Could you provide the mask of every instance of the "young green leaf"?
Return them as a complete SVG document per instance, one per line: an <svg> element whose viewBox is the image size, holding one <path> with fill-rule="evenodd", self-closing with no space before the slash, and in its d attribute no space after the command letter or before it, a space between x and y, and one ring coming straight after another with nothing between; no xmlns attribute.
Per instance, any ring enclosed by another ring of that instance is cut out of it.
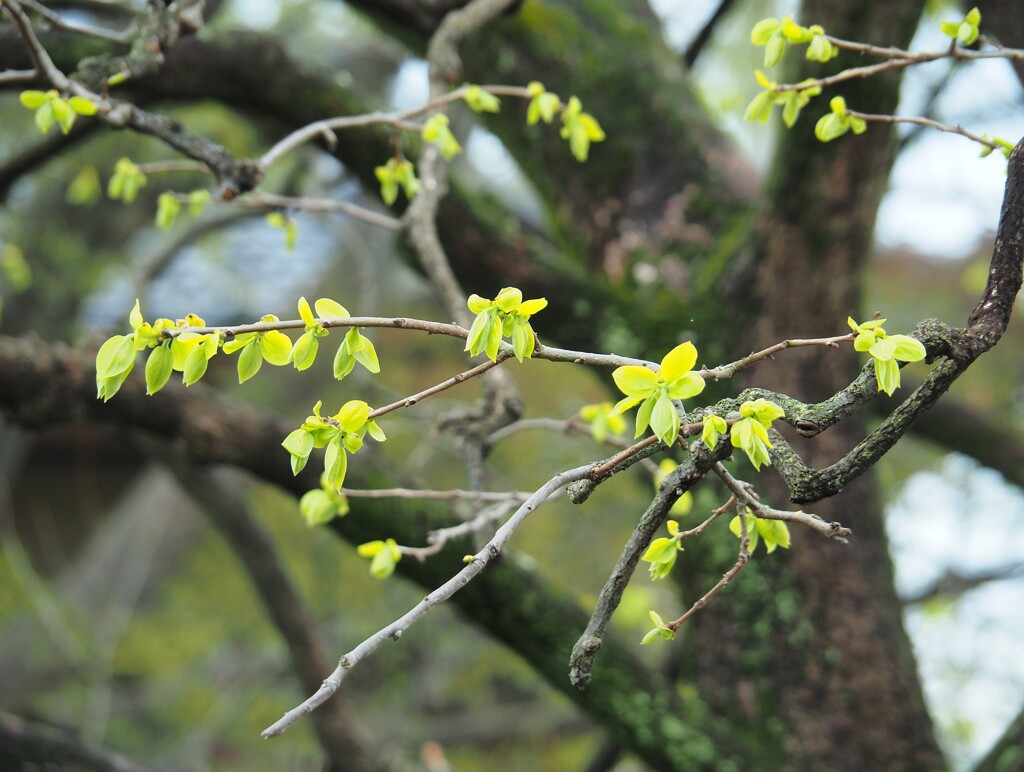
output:
<svg viewBox="0 0 1024 772"><path fill-rule="evenodd" d="M257 341L254 340L252 344L244 347L238 361L237 366L239 381L240 384L244 383L257 374L260 369L263 362L263 356Z"/></svg>
<svg viewBox="0 0 1024 772"><path fill-rule="evenodd" d="M477 85L471 85L467 87L464 99L467 104L474 112L481 113L485 112L496 113L500 112L500 102L499 98Z"/></svg>
<svg viewBox="0 0 1024 772"><path fill-rule="evenodd" d="M156 346L149 355L146 366L147 395L154 394L164 387L168 381L172 372L173 358L169 344Z"/></svg>
<svg viewBox="0 0 1024 772"><path fill-rule="evenodd" d="M291 352L290 359L297 370L303 371L311 367L314 362L318 349L318 341L314 331L310 330L302 335L296 342Z"/></svg>
<svg viewBox="0 0 1024 772"><path fill-rule="evenodd" d="M443 114L436 114L427 120L422 130L421 135L424 140L436 145L445 159L450 160L462 150L460 145L450 130L448 117Z"/></svg>

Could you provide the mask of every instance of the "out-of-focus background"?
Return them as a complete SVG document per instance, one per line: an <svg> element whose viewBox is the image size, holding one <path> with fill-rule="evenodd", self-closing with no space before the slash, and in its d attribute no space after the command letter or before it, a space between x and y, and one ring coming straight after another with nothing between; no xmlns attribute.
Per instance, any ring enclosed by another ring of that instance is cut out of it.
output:
<svg viewBox="0 0 1024 772"><path fill-rule="evenodd" d="M307 721L271 744L257 733L304 696L291 674L283 645L232 550L189 494L189 483L143 453L117 430L95 424L60 425L33 433L0 421L0 711L70 730L85 743L105 746L147 765L171 769L299 769L318 763L322 753ZM294 214L300 235L294 252L259 213L218 206L165 232L151 226L156 196L169 187L186 191L209 183L194 172L153 175L134 206L106 200L102 191L118 157L143 162L171 157L152 139L100 129L68 143L4 188L0 222L0 335L34 335L87 348L124 329L136 296L147 319L197 313L213 325L249 321L269 312L292 319L297 297L332 297L356 314L447 319L398 239L377 227L341 217ZM953 767L965 770L998 738L1024 701L1024 667L1018 648L1024 625L1024 498L1018 485L966 453L911 435L877 466L898 592L939 741ZM353 671L342 692L388 763L411 769L511 769L585 769L607 744L602 729L506 649L442 606L397 645L388 645ZM897 132L898 154L881 201L871 261L865 272L863 316L879 310L891 331L906 332L927 316L961 324L983 287L1005 179L1005 161L998 153L985 159L962 137L912 129ZM412 107L427 97L427 70L420 47L371 14L331 0L213 2L204 39L225 39L243 29L276 41L293 61L357 93L371 107ZM415 603L424 590L400 578L374 580L365 559L325 529L306 527L292 496L239 472L219 472L271 536L333 659ZM331 405L356 396L381 405L463 370L464 356L454 342L381 330L371 333L384 368L380 378L358 371L339 387L324 361L305 373L268 367L239 388L231 361L218 356L207 379L228 399L266 406L298 424L318 398ZM650 475L634 474L604 486L583 509L552 502L516 535L516 555L589 608L651 491ZM757 175L768 175L780 126L742 123L763 51L749 46L749 30L759 18L801 12L795 3L731 2L691 70L697 101ZM1009 63L940 64L906 73L898 113L921 115L1015 141L1024 134L1024 90ZM461 191L520 220L524 243L553 232L549 190L538 190L496 133L460 110L453 123L467 150L452 170ZM440 489L467 485L459 449L436 426L438 416L479 396L475 384L386 418L389 441L380 450L401 479ZM1021 325L1015 317L1006 339L955 386L952 398L1022 441ZM496 489L530 489L556 470L608 455L593 440L530 431L501 443L492 455L488 483ZM211 100L163 100L152 105L245 157L256 157L289 129L259 109ZM607 374L531 361L514 369L530 417L570 418L585 404L613 398ZM310 145L274 167L267 189L340 198L379 208L379 196L335 159ZM633 644L649 626L648 608L682 609L674 585L653 583L639 571L613 624ZM720 4L660 0L651 4L668 47L682 57ZM8 169L43 141L13 89L0 93L0 169ZM966 9L929 2L911 47L931 50L947 45L937 25ZM52 4L70 19L122 26L129 18L105 2ZM630 333L627 319L600 338L610 351L653 356ZM657 672L678 655L670 646L635 647L635 657ZM664 280L662 268L637 264L629 286ZM803 335L843 334L844 316ZM695 512L717 506L714 490L700 492ZM547 4L528 0L522 13L540 14ZM903 374L912 383L927 371L917 364ZM548 83L562 95L573 93L573 83ZM4 46L12 45L11 23L3 20ZM642 768L627 755L616 769ZM730 587L714 603L730 604ZM795 540L816 538L793 528ZM544 340L544 316L534 325Z"/></svg>

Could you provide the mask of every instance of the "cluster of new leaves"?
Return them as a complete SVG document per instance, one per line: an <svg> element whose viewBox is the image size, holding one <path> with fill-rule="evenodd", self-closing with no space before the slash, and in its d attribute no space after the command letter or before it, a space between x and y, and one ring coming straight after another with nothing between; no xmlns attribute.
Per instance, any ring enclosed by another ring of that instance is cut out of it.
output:
<svg viewBox="0 0 1024 772"><path fill-rule="evenodd" d="M874 319L858 324L852 318L848 318L848 325L857 335L854 344L856 351L869 353L873 357L875 373L879 389L890 395L900 386L900 371L898 362L915 362L925 359L926 351L922 343L916 339L905 335L888 335L882 326L886 319Z"/></svg>
<svg viewBox="0 0 1024 772"><path fill-rule="evenodd" d="M690 341L678 345L664 357L657 372L642 366L630 365L619 367L613 373L613 378L617 386L626 396L613 407L612 415L617 415L639 404L636 420L635 438L641 436L649 426L666 446L671 447L677 439L680 425L680 415L673 401L694 397L703 391L706 384L700 375L692 371L697 359L697 351Z"/></svg>
<svg viewBox="0 0 1024 772"><path fill-rule="evenodd" d="M977 7L973 7L960 22L944 22L939 26L942 32L965 46L970 46L976 41L980 33L981 13Z"/></svg>
<svg viewBox="0 0 1024 772"><path fill-rule="evenodd" d="M675 563L677 555L683 551L680 536L679 525L676 520L669 519L666 524L669 536L654 539L642 557L642 560L650 563L649 572L652 579L660 579L666 577Z"/></svg>
<svg viewBox="0 0 1024 772"><path fill-rule="evenodd" d="M560 136L569 142L571 152L581 163L587 159L591 143L605 140L605 133L596 119L583 111L581 101L574 95L564 107L557 94L547 91L542 83L534 81L526 87L530 100L527 111L527 124L534 125L541 121L550 125L558 114L562 123ZM410 201L419 191L420 186L413 163L404 158L400 151L385 164L375 168L375 174L380 184L382 200L389 206L396 202L400 189ZM449 118L441 112L428 118L420 132L422 141L436 145L445 159L450 160L463 151L462 147L450 128ZM479 85L468 84L463 87L463 101L476 113L500 113L501 105L499 97Z"/></svg>
<svg viewBox="0 0 1024 772"><path fill-rule="evenodd" d="M386 540L376 540L362 544L357 547L358 554L371 559L370 571L373 576L380 579L384 579L392 575L402 556L401 550L394 539L390 538Z"/></svg>
<svg viewBox="0 0 1024 772"><path fill-rule="evenodd" d="M188 386L200 380L207 370L207 362L223 348L225 354L240 353L237 366L239 382L244 383L259 371L264 361L277 366L292 363L297 370L306 370L314 363L319 347L319 339L330 332L316 317L305 298L300 298L297 308L306 330L293 345L289 337L277 329L243 332L225 339L220 331L195 332L193 328L206 328L205 320L192 313L177 321L161 317L151 324L143 319L138 299L128 317L132 332L127 335L116 335L107 340L99 350L96 360L98 396L106 401L118 391L134 367L137 352L152 348L146 367L147 393L152 394L163 388L174 371L182 372L183 383ZM334 376L340 381L359 363L372 373L381 371L374 344L353 327L349 331L340 345L334 360ZM320 320L341 319L349 316L348 310L335 301L323 297L314 304ZM276 315L265 315L259 322L268 324L280 321Z"/></svg>
<svg viewBox="0 0 1024 772"><path fill-rule="evenodd" d="M781 61L789 45L798 45L807 44L806 57L810 61L827 62L838 55L839 51L828 39L823 28L819 25L804 27L794 22L790 14L783 19L767 18L760 21L752 28L751 41L755 46L765 46L764 66L769 69Z"/></svg>
<svg viewBox="0 0 1024 772"><path fill-rule="evenodd" d="M96 114L98 107L90 100L82 96L62 97L57 90L52 89L47 91L30 90L20 93L20 100L23 106L34 111L34 120L41 133L47 134L55 124L59 125L64 134L69 134L78 116L91 116Z"/></svg>
<svg viewBox="0 0 1024 772"><path fill-rule="evenodd" d="M327 336L330 331L318 320L343 319L350 315L344 306L328 298L321 298L314 302L317 318L313 314L313 310L303 296L298 303L298 311L306 329L292 348L290 360L296 369L302 371L312 366L319 349L319 338ZM357 361L369 371L375 374L380 371L379 361L373 343L362 335L357 328L351 328L336 353L333 366L335 379L341 380L352 371Z"/></svg>
<svg viewBox="0 0 1024 772"><path fill-rule="evenodd" d="M279 330L270 330L263 332L240 333L223 344L223 353L230 354L240 352L237 367L240 385L258 373L264 361L277 366L282 366L291 362L292 343L289 337ZM279 321L277 316L271 314L261 317L261 322L270 323Z"/></svg>
<svg viewBox="0 0 1024 772"><path fill-rule="evenodd" d="M117 161L113 175L108 182L107 191L108 197L113 200L120 200L125 204L133 204L139 192L147 183L147 178L144 172L130 159L123 157Z"/></svg>
<svg viewBox="0 0 1024 772"><path fill-rule="evenodd" d="M196 382L205 374L208 362L218 351L222 339L218 332L200 334L187 331L169 335L170 331L205 327L204 320L192 313L183 319L175 320L160 318L151 324L143 319L137 299L128 319L132 332L127 335L114 335L100 347L96 357L97 396L106 401L115 395L134 368L137 352L152 349L146 364L147 394L154 394L166 385L173 371L182 372L183 381L186 386Z"/></svg>
<svg viewBox="0 0 1024 772"><path fill-rule="evenodd" d="M801 111L810 101L812 97L820 95L822 89L811 79L803 82L798 90L779 90L777 83L768 79L761 70L756 70L755 77L762 90L749 104L744 115L745 120L758 121L765 124L770 117L774 105L783 105L782 117L785 124L789 129L795 124Z"/></svg>
<svg viewBox="0 0 1024 772"><path fill-rule="evenodd" d="M155 221L158 228L166 230L173 226L181 212L183 203L181 195L167 191L158 196L157 209ZM211 195L209 191L204 189L197 189L188 194L185 200L188 207L188 212L192 217L200 215L205 207L211 200Z"/></svg>
<svg viewBox="0 0 1024 772"><path fill-rule="evenodd" d="M732 445L743 450L758 471L763 464L771 464L768 450L772 448L767 432L774 420L785 416L784 410L773 402L763 399L758 399L753 401L746 401L739 408L740 418L733 423L729 437ZM717 446L719 439L728 429L728 423L724 418L710 412L703 420L702 440L707 447L712 450Z"/></svg>
<svg viewBox="0 0 1024 772"><path fill-rule="evenodd" d="M343 494L331 488L325 475L321 475L321 487L306 492L301 498L299 503L300 511L307 524L311 527L328 523L336 517L348 514L350 510L347 497Z"/></svg>
<svg viewBox="0 0 1024 772"><path fill-rule="evenodd" d="M625 420L618 414L612 415L613 404L607 401L602 403L584 405L580 410L579 415L580 419L589 425L591 434L595 441L603 443L609 435L621 435L626 428Z"/></svg>
<svg viewBox="0 0 1024 772"><path fill-rule="evenodd" d="M484 352L491 361L496 361L503 337L510 337L516 358L520 361L531 357L535 348L535 334L529 321L530 317L546 307L548 302L544 297L524 301L521 290L513 287L505 287L492 301L472 293L468 300L468 309L476 315L468 333L465 350L474 356Z"/></svg>
<svg viewBox="0 0 1024 772"><path fill-rule="evenodd" d="M322 402L318 401L313 409L313 414L307 417L301 426L286 437L282 445L290 454L293 474L298 475L306 465L313 448L325 448L322 484L329 490L338 491L342 488L347 471L349 453L355 454L362 448L366 433L381 443L386 440L386 435L373 419L369 418L371 410L364 400L350 400L344 404L336 414L325 418L320 413Z"/></svg>
<svg viewBox="0 0 1024 772"><path fill-rule="evenodd" d="M375 174L381 186L381 195L384 202L390 207L397 199L400 188L410 201L420 191L420 182L416 176L413 163L405 159L391 158L385 165L376 167Z"/></svg>
<svg viewBox="0 0 1024 772"><path fill-rule="evenodd" d="M666 524L669 536L654 539L642 557L642 560L650 563L649 574L655 580L666 577L675 563L677 555L683 551L682 542L683 535L676 520L670 518ZM689 491L685 491L673 504L668 513L677 517L686 516L693 508L693 494ZM658 470L654 476L654 484L657 489L667 475L677 467L673 460L665 459L659 465Z"/></svg>
<svg viewBox="0 0 1024 772"><path fill-rule="evenodd" d="M841 136L850 131L856 135L864 133L867 129L867 124L864 119L855 115L850 115L847 110L845 99L839 95L830 100L830 112L822 116L815 125L815 136L822 142L828 142Z"/></svg>
<svg viewBox="0 0 1024 772"><path fill-rule="evenodd" d="M861 48L828 36L820 25L803 27L788 16L781 20L770 18L759 21L751 31L751 43L765 47L764 66L769 69L780 61L790 45L807 44L806 59L826 63L839 54L839 46ZM781 105L783 120L788 129L794 126L801 111L813 97L820 95L825 81L812 78L791 85L780 85L758 70L754 74L762 90L748 104L744 116L746 120L767 122L775 105ZM881 120L876 116L858 114L848 109L844 98L837 96L830 101L830 111L820 117L815 126L815 135L821 142L829 142L849 132L860 134L867 130L868 120ZM941 23L941 31L956 43L969 47L979 39L981 15L977 8L972 8L960 21ZM979 137L956 127L949 127L945 130L961 134L983 145L983 158L998 148L1007 158L1014 145L1005 140L984 135ZM884 66L866 69L871 71L847 70L829 79L829 83L856 77L863 77L885 70ZM894 49L874 50L889 57L894 66L905 66L912 54ZM911 63L922 63L937 58L932 56L918 59Z"/></svg>
<svg viewBox="0 0 1024 772"><path fill-rule="evenodd" d="M788 549L790 545L790 534L787 524L781 520L755 517L748 506L745 510L749 540L749 553L753 554L759 541L763 541L768 554L773 553L777 547ZM737 515L730 520L729 528L738 538L742 538L742 529L741 516Z"/></svg>
<svg viewBox="0 0 1024 772"><path fill-rule="evenodd" d="M432 143L436 145L445 159L450 160L462 151L461 146L449 128L449 118L443 114L436 114L427 120L422 130L421 135L424 141Z"/></svg>

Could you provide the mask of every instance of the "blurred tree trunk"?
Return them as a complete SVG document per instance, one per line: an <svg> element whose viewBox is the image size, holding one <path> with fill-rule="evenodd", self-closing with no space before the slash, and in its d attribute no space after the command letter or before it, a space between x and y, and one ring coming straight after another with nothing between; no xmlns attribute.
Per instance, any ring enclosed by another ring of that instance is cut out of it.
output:
<svg viewBox="0 0 1024 772"><path fill-rule="evenodd" d="M588 110L600 117L609 137L582 167L563 148L505 120L494 126L544 198L557 245L616 300L608 313L626 321L645 354L656 358L685 331L696 331L705 362L791 337L842 333L846 316L860 314L861 279L870 253L875 216L893 159L893 133L874 126L866 135L823 145L813 138L814 109L783 137L752 228L749 212L757 181L702 116L684 69L663 46L657 24L642 2L616 6L594 2L526 2L517 16L494 24L463 48L467 80L480 83L542 80L550 89L578 94ZM845 548L796 531L791 554L761 563L691 623L683 672L692 674L712 707L736 718L739 731L759 738L758 768L854 770L943 768L894 591L892 570L877 492L871 480L861 480L834 499L811 508L826 519L852 526L855 539ZM845 38L907 47L922 11L917 0L868 5L850 0L806 2L799 18ZM810 401L826 397L848 384L858 368L855 352L790 352L752 373L758 384ZM832 463L864 435L864 421L854 419L800 446L809 465ZM856 110L886 113L896 107L900 78L891 76L849 85L842 93ZM718 548L692 550L708 562L689 571L687 589L702 593L727 566ZM427 33L408 2L356 0L393 24ZM636 282L634 268L651 265L659 278L653 288ZM608 327L593 332L595 345L613 338L616 322L606 318ZM830 73L857 63L849 54L829 65ZM805 76L811 68L793 51L787 57ZM784 488L776 483L772 495L781 505Z"/></svg>

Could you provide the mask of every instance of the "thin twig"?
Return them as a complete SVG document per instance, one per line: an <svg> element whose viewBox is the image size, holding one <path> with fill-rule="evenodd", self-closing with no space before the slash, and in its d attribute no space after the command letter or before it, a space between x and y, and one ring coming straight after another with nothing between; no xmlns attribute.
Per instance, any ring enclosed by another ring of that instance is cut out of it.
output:
<svg viewBox="0 0 1024 772"><path fill-rule="evenodd" d="M172 172L210 172L208 165L199 161L188 159L178 159L174 160L159 161L139 164L138 169L145 174Z"/></svg>
<svg viewBox="0 0 1024 772"><path fill-rule="evenodd" d="M30 83L36 80L39 76L38 70L5 70L0 73L0 86L12 85L22 83Z"/></svg>
<svg viewBox="0 0 1024 772"><path fill-rule="evenodd" d="M774 354L786 349L807 346L819 346L836 347L839 343L854 341L855 335L851 333L839 336L809 339L792 339L780 342L760 351L753 353L734 362L711 369L703 368L698 372L704 379L718 380L730 378L741 370L763 360L774 358Z"/></svg>
<svg viewBox="0 0 1024 772"><path fill-rule="evenodd" d="M341 488L340 493L351 498L375 499L396 498L406 498L418 500L435 500L439 501L458 500L502 502L514 500L524 500L530 496L530 492L514 491L476 491L455 489L451 490L439 490L400 488L374 489L361 489Z"/></svg>
<svg viewBox="0 0 1024 772"><path fill-rule="evenodd" d="M490 541L474 555L472 561L453 577L430 593L403 616L378 631L341 657L337 668L326 678L318 691L304 702L286 713L281 719L263 731L261 736L268 738L279 735L299 719L314 710L334 694L349 671L363 659L374 652L389 640L399 640L403 633L422 618L432 609L447 600L482 572L491 561L497 557L516 530L529 515L552 494L568 484L585 476L590 466L581 466L556 475L532 494L498 530Z"/></svg>
<svg viewBox="0 0 1024 772"><path fill-rule="evenodd" d="M404 227L401 220L346 201L318 198L289 196L260 192L236 200L239 205L263 209L290 209L311 212L337 212L394 231L400 231Z"/></svg>
<svg viewBox="0 0 1024 772"><path fill-rule="evenodd" d="M22 5L45 19L53 26L57 28L111 42L126 45L132 42L133 30L116 31L81 23L68 21L50 9L35 0L18 0Z"/></svg>
<svg viewBox="0 0 1024 772"><path fill-rule="evenodd" d="M486 361L466 371L461 372L444 381L415 394L380 408L373 410L369 415L368 420L373 420L380 416L401 408L410 407L426 398L460 384L472 378L482 374L501 364L508 357L499 355L496 361Z"/></svg>
<svg viewBox="0 0 1024 772"><path fill-rule="evenodd" d="M67 91L72 82L56 66L40 42L32 29L30 20L16 0L0 0L0 5L6 8L17 26L35 64L37 70L41 73L55 86L62 91Z"/></svg>
<svg viewBox="0 0 1024 772"><path fill-rule="evenodd" d="M933 119L922 117L886 115L878 114L870 114L847 110L848 115L860 118L869 122L888 124L911 124L934 129L941 132L957 134L994 150L1002 150L1003 146L987 138L968 131L958 126L954 126L937 121Z"/></svg>
<svg viewBox="0 0 1024 772"><path fill-rule="evenodd" d="M280 140L261 156L259 163L265 169L284 155L305 143L322 137L330 146L337 142L336 131L379 124L384 124L415 131L422 129L420 125L410 123L410 119L422 116L465 98L469 86L462 86L454 90L432 99L419 106L399 111L377 111L354 116L346 116L316 121L294 131ZM499 96L508 96L528 99L533 97L526 88L506 86L481 86L484 90Z"/></svg>
<svg viewBox="0 0 1024 772"><path fill-rule="evenodd" d="M725 504L713 510L710 516L696 527L685 531L679 532L676 537L681 544L685 539L701 535L717 518L729 511L735 504L737 500L733 493Z"/></svg>
<svg viewBox="0 0 1024 772"><path fill-rule="evenodd" d="M699 611L739 573L749 560L749 548L750 540L746 513L740 512L741 532L740 550L736 562L708 592L694 603L683 615L664 626L675 632L690 618Z"/></svg>
<svg viewBox="0 0 1024 772"><path fill-rule="evenodd" d="M752 486L733 477L721 463L717 463L712 469L716 474L736 497L752 510L756 516L763 519L771 519L797 523L811 528L834 541L846 544L852 531L837 522L829 523L816 515L800 511L794 512L775 509L761 503L752 492Z"/></svg>

